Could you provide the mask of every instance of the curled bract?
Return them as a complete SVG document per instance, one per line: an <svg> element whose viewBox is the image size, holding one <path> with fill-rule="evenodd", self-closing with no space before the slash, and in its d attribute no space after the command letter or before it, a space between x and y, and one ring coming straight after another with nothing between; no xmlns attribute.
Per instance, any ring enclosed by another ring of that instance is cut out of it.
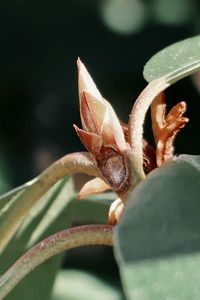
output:
<svg viewBox="0 0 200 300"><path fill-rule="evenodd" d="M183 100L177 104L166 114L166 106L165 97L164 93L159 94L153 102L151 107L152 125L153 132L156 145L156 161L158 167L162 166L168 160L173 158L174 154L174 148L173 146L175 138L180 130L186 125L189 119L182 116L186 111L186 104Z"/></svg>
<svg viewBox="0 0 200 300"><path fill-rule="evenodd" d="M81 121L83 129L81 129L74 125L78 135L85 146L91 154L93 160L100 171L103 179L107 185L108 185L117 193L123 192L125 188L125 184L127 179L127 174L129 173L128 164L126 160L126 153L129 148L129 145L126 141L122 127L110 103L103 98L97 88L91 77L83 64L79 58L78 63L78 81L79 93L80 109Z"/></svg>
<svg viewBox="0 0 200 300"><path fill-rule="evenodd" d="M134 176L130 159L130 153L135 150L129 145L129 134L127 125L119 121L114 110L108 101L104 99L87 70L79 58L77 62L78 68L78 84L81 122L83 130L74 125L75 130L83 143L89 152L92 160L100 175L100 178L93 179L84 185L79 194L79 198L81 199L89 195L105 191L111 189L116 193L118 197L112 204L109 211L109 223L114 224L118 222L123 213L126 202L128 191L134 180ZM183 116L186 110L186 106L185 102L180 102L170 110L168 114L166 112L166 106L164 92L156 97L151 107L152 126L155 142L155 150L150 146L146 140L143 140L143 165L145 173L149 173L154 169L163 165L168 159L173 157L173 143L177 134L185 125L189 120Z"/></svg>

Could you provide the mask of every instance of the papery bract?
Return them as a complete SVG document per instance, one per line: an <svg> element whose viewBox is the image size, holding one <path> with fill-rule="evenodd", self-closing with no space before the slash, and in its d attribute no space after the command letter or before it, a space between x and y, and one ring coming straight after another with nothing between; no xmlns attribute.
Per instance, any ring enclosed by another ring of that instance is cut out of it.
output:
<svg viewBox="0 0 200 300"><path fill-rule="evenodd" d="M75 124L74 126L80 138L85 146L91 154L96 164L100 171L105 182L110 185L115 192L121 192L124 187L124 183L127 177L128 169L124 155L129 148L129 146L125 139L124 133L121 125L110 103L103 98L97 88L91 77L82 62L78 58L78 82L79 90L80 112L83 129L78 128Z"/></svg>
<svg viewBox="0 0 200 300"><path fill-rule="evenodd" d="M78 67L78 83L81 121L83 130L74 125L75 130L83 143L90 153L92 160L99 172L101 178L95 179L89 182L81 189L79 197L82 198L91 193L93 194L111 189L117 194L118 198L112 203L109 213L109 222L112 224L118 222L124 210L127 199L128 192L135 179L131 161L131 156L134 150L129 143L129 134L127 124L120 123L112 107L108 101L103 98L83 63L78 59L77 63ZM173 157L173 142L176 135L179 131L189 120L183 117L186 107L185 102L181 102L174 106L168 114L166 114L166 105L163 92L154 101L152 105L152 127L155 141L156 151L143 139L143 163L144 171L148 173L164 164L169 158Z"/></svg>
<svg viewBox="0 0 200 300"><path fill-rule="evenodd" d="M79 58L78 63L78 73L80 110L81 120L83 128L85 131L99 135L102 139L102 145L110 147L117 151L123 152L127 149L127 145L124 136L122 128L116 115L112 107L109 102L104 99L101 95L91 77L83 64Z"/></svg>

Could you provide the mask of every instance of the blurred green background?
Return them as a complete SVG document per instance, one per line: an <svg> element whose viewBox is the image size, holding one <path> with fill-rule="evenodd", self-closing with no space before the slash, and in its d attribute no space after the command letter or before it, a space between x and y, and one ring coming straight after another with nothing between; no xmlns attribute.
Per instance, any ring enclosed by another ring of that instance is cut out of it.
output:
<svg viewBox="0 0 200 300"><path fill-rule="evenodd" d="M104 97L112 103L120 119L127 123L130 111L134 101L146 84L142 74L143 66L151 56L163 48L175 42L200 33L200 2L196 0L69 0L42 0L9 0L0 2L0 37L1 41L0 54L1 67L0 76L0 192L4 192L34 177L52 162L63 155L75 151L84 150L72 127L73 123L80 125L77 85L77 77L76 60L78 55L88 68ZM176 153L200 154L198 113L200 109L199 93L200 89L200 78L197 73L194 77L182 80L167 91L169 106L184 99L188 104L188 113L190 122L176 140ZM66 265L71 268L82 267L90 265L91 270L103 264L108 268L107 275L111 277L116 271L116 267L111 259L111 251L105 251L101 249L102 258L98 256L99 248L87 251L80 257L79 249L66 259ZM148 140L152 141L150 119L148 115L145 127L145 134ZM93 259L91 252L96 251L97 255Z"/></svg>

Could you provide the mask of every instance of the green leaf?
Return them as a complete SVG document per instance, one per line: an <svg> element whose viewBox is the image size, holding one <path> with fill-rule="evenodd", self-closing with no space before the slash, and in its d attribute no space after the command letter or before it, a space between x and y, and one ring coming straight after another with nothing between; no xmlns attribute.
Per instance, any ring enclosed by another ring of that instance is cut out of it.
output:
<svg viewBox="0 0 200 300"><path fill-rule="evenodd" d="M1 274L13 264L27 249L40 240L49 235L69 226L69 222L68 212L70 205L74 198L73 185L71 179L67 178L60 181L50 189L30 211L28 218L24 222L17 233L6 248L0 258L1 262L0 271ZM63 255L58 255L45 263L32 272L21 284L17 286L7 298L8 300L25 299L34 300L35 298L44 300L49 298L55 277L61 263Z"/></svg>
<svg viewBox="0 0 200 300"><path fill-rule="evenodd" d="M106 193L102 194L90 196L83 200L78 200L73 202L71 206L72 206L71 217L72 215L73 221L78 221L78 224L83 223L99 223L103 224L104 223L106 224L108 220L108 209L112 201L116 200L116 196L112 193Z"/></svg>
<svg viewBox="0 0 200 300"><path fill-rule="evenodd" d="M34 186L38 182L38 178L34 178L34 179L16 188L5 194L0 197L0 225L1 223L0 230L1 234L0 235L0 244L2 241L2 234L3 236L3 240L5 240L5 237L10 234L9 233L9 225L11 225L11 221L17 216L14 212L16 209L20 208L20 201L23 200L23 193ZM19 223L11 227L16 227L14 231L18 229L20 227L21 223L20 221ZM3 241L3 245L4 246L0 245L0 255L2 252L4 247L7 243L6 241L5 245ZM31 206L34 206L34 202L33 205Z"/></svg>
<svg viewBox="0 0 200 300"><path fill-rule="evenodd" d="M37 181L37 178L34 178L34 179L18 187L17 187L10 191L0 196L0 215L1 213L1 212L4 208L4 210L8 208L5 207L10 204L8 203L13 200L17 195L25 189L30 186L36 181Z"/></svg>
<svg viewBox="0 0 200 300"><path fill-rule="evenodd" d="M72 201L77 198L73 188L72 179L66 178L53 186L29 211L29 215L19 227L17 232L5 249L0 258L1 262L0 271L1 275L25 252L39 241L54 233L70 226L74 221L83 223L89 220L93 222L98 221L101 223L107 222L107 218L108 206L114 198L113 193L89 197L83 201ZM7 299L11 300L28 298L26 299L34 300L36 296L39 299L49 299L54 280L61 263L63 255L59 255L47 261L35 270L28 276L8 295ZM20 191L12 194L16 195L6 203L12 208L12 201L14 205L18 205L17 199L20 199ZM1 217L7 218L4 214Z"/></svg>
<svg viewBox="0 0 200 300"><path fill-rule="evenodd" d="M116 231L115 238L116 245L115 250L125 291L128 299L140 300L153 299L172 299L187 300L189 299L198 300L200 293L200 224L199 220L200 212L200 156L190 156L182 155L175 161L155 170L140 184L136 187L133 199L129 201L123 218Z"/></svg>
<svg viewBox="0 0 200 300"><path fill-rule="evenodd" d="M90 300L88 299L97 300L107 299L112 300L120 300L124 299L122 294L120 290L113 284L112 285L91 274L92 273L76 270L67 270L63 271L60 271L56 279L51 300Z"/></svg>
<svg viewBox="0 0 200 300"><path fill-rule="evenodd" d="M162 50L153 56L145 65L143 74L145 79L149 82L153 80L158 79L165 76L168 79L165 81L175 82L180 79L190 74L195 72L200 69L200 34L198 36L186 39L182 41L176 43Z"/></svg>

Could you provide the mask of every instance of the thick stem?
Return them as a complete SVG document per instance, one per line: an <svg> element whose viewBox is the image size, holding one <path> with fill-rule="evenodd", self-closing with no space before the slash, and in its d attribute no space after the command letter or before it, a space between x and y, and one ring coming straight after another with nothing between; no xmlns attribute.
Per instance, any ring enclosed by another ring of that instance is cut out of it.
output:
<svg viewBox="0 0 200 300"><path fill-rule="evenodd" d="M149 83L139 96L136 101L132 109L129 122L128 128L129 136L129 141L131 145L132 149L130 157L131 162L133 169L134 178L133 185L131 189L140 181L145 178L145 174L143 168L143 125L145 118L146 113L149 107L156 96L162 91L169 87L170 83L166 82L162 77L161 79L155 80Z"/></svg>
<svg viewBox="0 0 200 300"><path fill-rule="evenodd" d="M63 157L55 162L41 174L33 184L29 186L19 195L19 199L16 199L15 204L12 209L5 213L4 222L0 226L0 253L1 253L23 221L30 209L45 193L48 189L65 176L74 173L85 173L94 176L99 176L99 173L97 169L94 165L90 157L89 153L85 152L81 153L75 153L67 155Z"/></svg>
<svg viewBox="0 0 200 300"><path fill-rule="evenodd" d="M185 77L199 70L200 68L200 61L196 61L179 69L167 75L155 80L151 81L139 96L134 105L130 116L129 125L129 141L133 149L131 156L131 162L135 176L132 186L130 190L133 189L136 184L142 180L145 176L143 169L142 141L143 133L143 125L146 113L154 98L171 85Z"/></svg>
<svg viewBox="0 0 200 300"><path fill-rule="evenodd" d="M113 227L108 225L83 225L85 226L74 227L57 233L47 238L39 243L27 252L7 271L0 278L0 300L5 298L12 289L28 274L34 269L45 261L59 253L69 249L75 248L80 246L89 245L94 245L98 244L103 245L107 245L111 246L113 243Z"/></svg>

